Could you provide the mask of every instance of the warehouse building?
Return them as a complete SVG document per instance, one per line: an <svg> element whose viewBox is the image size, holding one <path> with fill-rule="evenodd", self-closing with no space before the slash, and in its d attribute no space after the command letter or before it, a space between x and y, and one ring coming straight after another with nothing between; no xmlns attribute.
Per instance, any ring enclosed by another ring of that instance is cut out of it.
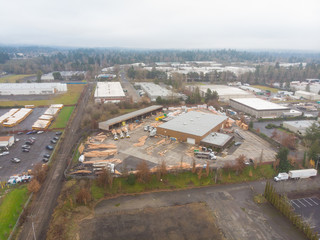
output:
<svg viewBox="0 0 320 240"><path fill-rule="evenodd" d="M238 111L240 111L248 114L257 118L276 118L281 116L286 112L290 112L290 108L279 105L268 101L257 98L237 98L235 99L230 99L230 106Z"/></svg>
<svg viewBox="0 0 320 240"><path fill-rule="evenodd" d="M229 145L233 139L234 137L226 134L215 132L213 132L200 141L200 144L206 146L218 149L223 149Z"/></svg>
<svg viewBox="0 0 320 240"><path fill-rule="evenodd" d="M94 94L95 102L98 103L106 103L110 102L111 103L116 103L125 100L125 94L121 85L120 82L97 82L97 84L96 89Z"/></svg>
<svg viewBox="0 0 320 240"><path fill-rule="evenodd" d="M129 122L138 121L152 114L156 114L160 111L162 111L163 106L159 105L154 105L146 108L140 109L136 111L132 112L113 118L106 121L102 122L99 123L99 129L104 130L109 130L115 127L120 127L118 126L124 125Z"/></svg>
<svg viewBox="0 0 320 240"><path fill-rule="evenodd" d="M211 133L216 132L223 128L226 121L227 121L227 117L223 116L216 115L209 113L198 112L194 111L189 112L181 115L157 127L157 133L161 135L172 137L184 142L192 144L197 144Z"/></svg>
<svg viewBox="0 0 320 240"><path fill-rule="evenodd" d="M210 89L211 91L215 91L217 92L219 97L219 101L226 102L228 103L231 98L253 98L254 96L254 94L250 92L239 89L239 88L227 86L228 85L191 85L193 86L188 86L188 89L192 91L194 91L198 86L201 96L204 98L207 92L207 89Z"/></svg>
<svg viewBox="0 0 320 240"><path fill-rule="evenodd" d="M295 94L296 97L305 99L310 100L315 100L313 101L320 100L320 95L319 95L315 93L304 91L296 91Z"/></svg>
<svg viewBox="0 0 320 240"><path fill-rule="evenodd" d="M53 94L61 92L66 92L67 90L67 84L63 83L0 83L0 96L9 95L38 95Z"/></svg>
<svg viewBox="0 0 320 240"><path fill-rule="evenodd" d="M163 99L167 99L178 98L181 96L179 94L172 92L172 91L153 83L145 82L139 82L134 84L136 85L134 86L138 86L147 94L151 101L155 102L157 98L160 97Z"/></svg>
<svg viewBox="0 0 320 240"><path fill-rule="evenodd" d="M311 127L313 125L311 124L317 123L317 121L311 120L303 120L299 121L284 121L283 123L283 127L288 129L293 132L301 135L305 135L306 131L306 129Z"/></svg>
<svg viewBox="0 0 320 240"><path fill-rule="evenodd" d="M0 136L0 147L9 147L13 145L14 143L14 136Z"/></svg>

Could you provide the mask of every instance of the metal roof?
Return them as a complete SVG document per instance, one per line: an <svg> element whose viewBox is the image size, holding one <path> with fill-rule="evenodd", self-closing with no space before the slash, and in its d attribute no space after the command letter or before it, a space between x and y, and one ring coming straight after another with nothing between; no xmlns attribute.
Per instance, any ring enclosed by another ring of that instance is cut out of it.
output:
<svg viewBox="0 0 320 240"><path fill-rule="evenodd" d="M222 147L227 143L233 138L233 136L228 136L230 135L215 132L210 134L200 141L203 143L211 144L217 146Z"/></svg>
<svg viewBox="0 0 320 240"><path fill-rule="evenodd" d="M135 117L143 115L156 110L162 109L163 106L159 105L154 105L146 108L141 109L133 112L129 113L113 118L106 121L102 122L99 123L99 128L105 130L109 130L109 126L126 121Z"/></svg>
<svg viewBox="0 0 320 240"><path fill-rule="evenodd" d="M311 127L313 123L317 123L317 121L313 120L301 120L299 121L284 121L283 124L285 125L289 125L296 128L301 129L305 129Z"/></svg>
<svg viewBox="0 0 320 240"><path fill-rule="evenodd" d="M120 82L97 82L97 86L94 95L94 97L125 97L125 94L121 85Z"/></svg>
<svg viewBox="0 0 320 240"><path fill-rule="evenodd" d="M198 136L202 136L209 132L210 131L215 127L227 119L227 117L213 114L194 111L193 111L186 113L179 116L170 121L163 124L159 126L159 128L171 130L188 134Z"/></svg>
<svg viewBox="0 0 320 240"><path fill-rule="evenodd" d="M287 107L282 106L278 104L273 103L259 98L232 98L230 100L241 104L256 110L289 110L289 108Z"/></svg>

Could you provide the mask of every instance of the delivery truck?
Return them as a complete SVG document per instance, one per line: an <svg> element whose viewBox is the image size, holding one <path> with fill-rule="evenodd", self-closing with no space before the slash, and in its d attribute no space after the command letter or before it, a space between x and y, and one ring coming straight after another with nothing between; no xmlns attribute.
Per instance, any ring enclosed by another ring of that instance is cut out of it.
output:
<svg viewBox="0 0 320 240"><path fill-rule="evenodd" d="M281 181L291 179L300 179L307 178L315 176L317 176L317 170L315 169L303 169L299 170L292 170L288 172L290 173L280 173L275 177L274 178L275 181Z"/></svg>

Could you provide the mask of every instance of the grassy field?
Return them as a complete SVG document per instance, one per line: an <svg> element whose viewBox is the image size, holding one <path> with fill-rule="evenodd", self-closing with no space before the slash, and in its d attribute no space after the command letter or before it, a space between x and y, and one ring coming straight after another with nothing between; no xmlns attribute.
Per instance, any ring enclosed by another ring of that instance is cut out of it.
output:
<svg viewBox="0 0 320 240"><path fill-rule="evenodd" d="M277 93L279 90L275 88L265 86L259 85L252 85L252 87L260 89L265 91L268 90L273 93Z"/></svg>
<svg viewBox="0 0 320 240"><path fill-rule="evenodd" d="M119 193L136 193L154 190L165 189L180 189L189 187L206 186L215 185L215 172L211 171L207 177L204 168L200 180L197 173L187 172L175 173L177 174L171 173L167 174L163 179L163 181L159 181L155 175L153 175L151 181L145 184L137 181L133 185L129 185L126 178L115 178L113 182L112 188L106 189L100 187L95 183L92 184L91 191L93 197L96 201L101 198L105 195L111 195ZM276 174L271 165L260 165L256 169L252 166L246 167L242 173L238 175L233 171L226 171L222 170L218 176L218 183L232 183L248 181L252 181L260 179L270 179Z"/></svg>
<svg viewBox="0 0 320 240"><path fill-rule="evenodd" d="M24 78L26 77L35 76L34 73L32 76L32 74L30 75L11 75L5 76L0 78L0 83L14 83L18 82Z"/></svg>
<svg viewBox="0 0 320 240"><path fill-rule="evenodd" d="M69 107L63 107L61 111L59 113L58 117L56 119L50 127L50 129L55 128L65 128L72 113L75 107L73 106Z"/></svg>
<svg viewBox="0 0 320 240"><path fill-rule="evenodd" d="M46 100L25 101L0 101L0 106L6 106L10 107L15 106L29 105L42 106L47 106L51 104L57 104L72 105L76 104L77 101L80 96L85 85L83 84L69 84L67 93L62 94L58 94L51 98Z"/></svg>
<svg viewBox="0 0 320 240"><path fill-rule="evenodd" d="M3 199L1 199L0 206L0 239L7 239L19 216L28 197L28 192L27 187L28 186L24 185L10 191L10 192L5 195Z"/></svg>

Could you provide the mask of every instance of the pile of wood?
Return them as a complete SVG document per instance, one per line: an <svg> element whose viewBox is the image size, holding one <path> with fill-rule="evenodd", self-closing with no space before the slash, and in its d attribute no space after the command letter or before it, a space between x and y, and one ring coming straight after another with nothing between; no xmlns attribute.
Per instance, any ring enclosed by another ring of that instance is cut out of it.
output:
<svg viewBox="0 0 320 240"><path fill-rule="evenodd" d="M165 143L165 139L163 139L159 141L155 144L158 145Z"/></svg>
<svg viewBox="0 0 320 240"><path fill-rule="evenodd" d="M143 136L139 138L139 142L134 144L135 147L140 147L144 145L146 140L148 137L149 136Z"/></svg>
<svg viewBox="0 0 320 240"><path fill-rule="evenodd" d="M114 158L110 158L112 159L99 160L95 160L82 162L84 163L82 164L90 164L105 163L110 163L117 164L122 163L122 160Z"/></svg>
<svg viewBox="0 0 320 240"><path fill-rule="evenodd" d="M155 127L157 127L163 123L164 122L154 122L150 124L150 126Z"/></svg>
<svg viewBox="0 0 320 240"><path fill-rule="evenodd" d="M117 146L114 144L89 144L88 147L89 150L98 149L117 149Z"/></svg>
<svg viewBox="0 0 320 240"><path fill-rule="evenodd" d="M84 153L84 156L87 157L103 157L117 154L117 149L108 149L110 150L100 151L93 151Z"/></svg>

